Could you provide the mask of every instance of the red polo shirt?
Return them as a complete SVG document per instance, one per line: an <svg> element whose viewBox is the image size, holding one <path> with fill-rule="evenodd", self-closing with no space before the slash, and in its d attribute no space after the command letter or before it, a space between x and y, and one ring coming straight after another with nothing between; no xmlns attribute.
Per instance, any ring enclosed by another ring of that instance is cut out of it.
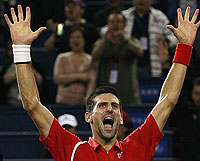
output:
<svg viewBox="0 0 200 161"><path fill-rule="evenodd" d="M53 122L48 136L45 139L41 134L40 141L42 141L51 153L55 161L150 161L152 158L156 147L163 135L160 131L152 115L150 114L143 125L130 134L124 141L120 142L116 141L116 142L109 152L108 152L97 142L91 137L88 142L84 142L74 135L65 130L58 122L55 118Z"/></svg>

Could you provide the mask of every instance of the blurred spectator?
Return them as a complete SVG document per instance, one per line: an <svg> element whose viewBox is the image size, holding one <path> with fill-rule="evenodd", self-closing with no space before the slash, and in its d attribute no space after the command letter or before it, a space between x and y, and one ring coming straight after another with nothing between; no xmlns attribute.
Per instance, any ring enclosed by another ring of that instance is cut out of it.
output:
<svg viewBox="0 0 200 161"><path fill-rule="evenodd" d="M15 7L17 3L17 0L1 0L0 3L0 48L3 48L6 44L7 40L8 42L8 37L10 36L9 34L9 30L7 26L3 15L6 13L8 13L10 8L13 7Z"/></svg>
<svg viewBox="0 0 200 161"><path fill-rule="evenodd" d="M190 109L190 104L192 109L193 109L192 105L193 100L192 99L192 94L191 94L194 87L193 88L194 85L193 80L198 79L196 78L200 77L200 55L197 51L196 47L194 46L191 58L190 65L190 66L187 70L186 76L179 100L170 117L169 122L169 126L171 127L175 134L174 139L174 156L180 158L181 154L180 151L181 147L180 140L182 134L181 127L184 126L183 122L187 121L187 117L184 116L188 114L188 106ZM192 125L191 124L192 127L191 128L194 126ZM197 43L200 41L196 42Z"/></svg>
<svg viewBox="0 0 200 161"><path fill-rule="evenodd" d="M8 42L7 47L6 45L5 53L6 53L8 57L8 61L4 64L3 68L2 77L4 86L5 84L6 90L6 94L4 93L6 97L6 103L16 107L22 105L21 100L21 99L18 88L17 83L16 73L15 64L14 64L12 59L13 59L12 49L11 42ZM40 86L41 86L43 82L43 78L42 73L41 75L42 70L39 65L40 64L34 62L34 61L32 62L33 66L33 70L36 81L39 87ZM42 102L42 98L41 96L41 100ZM39 70L40 72L40 73L38 72Z"/></svg>
<svg viewBox="0 0 200 161"><path fill-rule="evenodd" d="M83 29L79 26L73 27L69 34L69 42L70 46L72 49L72 51L59 54L56 60L54 68L54 80L55 82L58 86L56 99L56 103L62 104L77 105L83 104L85 99L95 87L96 76L95 75L95 71L92 66L93 66L92 61L92 56L86 53L85 54L84 48L85 42Z"/></svg>
<svg viewBox="0 0 200 161"><path fill-rule="evenodd" d="M168 17L172 23L172 24L176 21L177 17L176 14L177 16L177 10L180 6L181 10L182 8L183 14L185 14L184 12L187 6L190 6L191 9L190 14L191 12L190 16L194 14L195 9L200 8L200 0L169 0L169 4L168 5L170 6L168 10Z"/></svg>
<svg viewBox="0 0 200 161"><path fill-rule="evenodd" d="M4 0L7 1L17 1L16 5L17 4L21 4L24 9L28 6L31 8L31 14L32 16L31 21L31 25L33 29L35 29L41 26L44 26L51 27L51 24L55 23L62 22L64 18L63 8L64 4L64 0L26 0ZM9 9L6 13L8 13ZM10 9L10 8L11 7L7 8Z"/></svg>
<svg viewBox="0 0 200 161"><path fill-rule="evenodd" d="M66 18L66 20L62 23L64 24L52 24L53 27L51 27L53 33L45 43L45 44L44 48L46 53L49 53L53 51L57 48L59 53L60 53L72 50L71 49L68 41L69 37L69 32L74 25L78 25L84 28L84 29L86 33L85 42L86 40L85 46L85 50L87 53L91 53L91 51L93 44L97 39L98 37L98 33L95 26L87 22L86 19L83 18L83 15L85 11L85 3L81 0L66 0L65 3L64 10Z"/></svg>
<svg viewBox="0 0 200 161"><path fill-rule="evenodd" d="M169 5L169 0L153 0L153 7L160 10L166 15L168 14L168 10L169 6L168 3Z"/></svg>
<svg viewBox="0 0 200 161"><path fill-rule="evenodd" d="M113 12L116 11L114 12L119 12L124 8L120 5L122 5L122 0L107 0L108 6L107 6L104 8L98 11L95 15L94 21L96 26L98 27L102 27L106 25L107 23L108 16Z"/></svg>
<svg viewBox="0 0 200 161"><path fill-rule="evenodd" d="M181 122L180 120L181 130L181 160L184 161L199 161L200 159L199 147L200 145L200 98L200 76L193 81L193 83L192 92L190 93L192 101L184 100L183 101L179 106L181 108L179 112L180 112Z"/></svg>
<svg viewBox="0 0 200 161"><path fill-rule="evenodd" d="M122 110L123 118L123 124L121 125L120 126L118 130L117 140L118 139L120 141L124 140L132 131L133 133L134 128L133 124L129 117L127 112L123 111Z"/></svg>
<svg viewBox="0 0 200 161"><path fill-rule="evenodd" d="M5 87L3 83L3 72L4 62L7 60L5 60L3 55L4 53L2 52L1 51L2 56L1 54L0 57L0 104L5 104L5 91L6 91Z"/></svg>
<svg viewBox="0 0 200 161"><path fill-rule="evenodd" d="M138 68L139 78L140 80L144 80L154 78L160 78L162 75L162 66L161 62L160 57L157 51L158 49L157 37L162 36L167 40L169 47L175 46L177 41L169 29L166 28L166 26L169 22L168 18L164 15L164 13L159 10L155 9L151 6L153 2L153 0L133 0L133 6L135 7L132 7L126 10L122 11L127 20L127 23L125 29L126 36L129 38L132 37L136 37L140 40L142 48L144 52L143 56L138 59Z"/></svg>
<svg viewBox="0 0 200 161"><path fill-rule="evenodd" d="M163 82L165 78L166 78L172 63L173 56L175 52L175 46L170 48L169 48L168 44L166 40L163 36L158 36L157 39L158 46L157 51L160 57L160 59L162 66L162 79L163 77L162 82Z"/></svg>
<svg viewBox="0 0 200 161"><path fill-rule="evenodd" d="M141 49L139 41L136 39L129 39L125 38L124 34L125 20L124 16L120 13L113 13L109 16L108 23L108 30L105 37L103 39L99 39L95 44L92 54L94 61L99 62L99 73L98 77L99 85L110 85L116 88L119 92L121 99L124 104L140 103L140 98L139 94L136 64L137 62L137 57L143 55L143 50Z"/></svg>
<svg viewBox="0 0 200 161"><path fill-rule="evenodd" d="M68 131L73 134L76 134L78 129L78 122L75 116L70 114L64 114L60 116L59 115L58 120L59 122L62 127ZM42 158L53 158L50 152L45 148L42 154Z"/></svg>

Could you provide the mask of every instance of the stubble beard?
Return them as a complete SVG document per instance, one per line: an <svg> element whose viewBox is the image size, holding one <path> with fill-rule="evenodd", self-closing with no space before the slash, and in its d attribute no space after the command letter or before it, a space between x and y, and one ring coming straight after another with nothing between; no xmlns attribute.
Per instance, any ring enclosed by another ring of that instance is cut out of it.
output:
<svg viewBox="0 0 200 161"><path fill-rule="evenodd" d="M100 125L99 129L99 133L100 137L104 139L105 140L110 140L114 138L116 136L117 132L117 128L113 128L115 129L113 130L109 133L104 130L102 125L101 127Z"/></svg>

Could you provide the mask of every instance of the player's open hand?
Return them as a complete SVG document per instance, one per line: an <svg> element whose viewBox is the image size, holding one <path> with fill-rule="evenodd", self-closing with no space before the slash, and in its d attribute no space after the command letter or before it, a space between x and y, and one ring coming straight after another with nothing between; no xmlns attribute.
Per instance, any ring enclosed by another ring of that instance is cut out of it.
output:
<svg viewBox="0 0 200 161"><path fill-rule="evenodd" d="M198 16L199 10L199 9L196 10L191 20L189 20L190 11L190 7L187 7L184 18L183 20L182 12L180 8L177 10L178 16L178 28L175 28L171 25L167 25L168 28L173 32L177 39L178 39L179 43L183 43L189 45L193 45L194 40L195 40L197 29L198 29L200 25L200 21L196 23L195 22Z"/></svg>
<svg viewBox="0 0 200 161"><path fill-rule="evenodd" d="M24 21L24 18L22 8L22 6L20 5L18 5L18 17L17 17L13 7L12 9L11 7L11 12L13 23L10 20L7 15L6 13L4 16L6 21L10 29L11 35L12 40L13 44L18 45L28 45L32 43L32 41L33 41L39 36L42 31L46 29L46 27L42 27L37 30L38 31L33 32L30 27L31 17L30 7L26 7L26 17Z"/></svg>

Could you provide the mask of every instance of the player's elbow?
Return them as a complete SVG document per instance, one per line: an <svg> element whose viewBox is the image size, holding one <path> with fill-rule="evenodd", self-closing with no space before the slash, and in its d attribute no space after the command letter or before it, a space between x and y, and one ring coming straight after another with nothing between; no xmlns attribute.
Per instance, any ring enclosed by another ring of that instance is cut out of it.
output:
<svg viewBox="0 0 200 161"><path fill-rule="evenodd" d="M167 96L167 101L169 105L169 106L173 108L177 103L178 99L178 97L174 96L169 96L168 98Z"/></svg>
<svg viewBox="0 0 200 161"><path fill-rule="evenodd" d="M166 108L167 107L169 107L173 108L176 104L178 100L178 97L169 95L162 95L161 97L160 95L159 102L159 103L163 103L161 102L165 103Z"/></svg>
<svg viewBox="0 0 200 161"><path fill-rule="evenodd" d="M37 97L32 97L31 99L27 100L25 98L23 99L22 97L23 103L23 107L26 111L30 112L33 111L39 106L40 102Z"/></svg>

